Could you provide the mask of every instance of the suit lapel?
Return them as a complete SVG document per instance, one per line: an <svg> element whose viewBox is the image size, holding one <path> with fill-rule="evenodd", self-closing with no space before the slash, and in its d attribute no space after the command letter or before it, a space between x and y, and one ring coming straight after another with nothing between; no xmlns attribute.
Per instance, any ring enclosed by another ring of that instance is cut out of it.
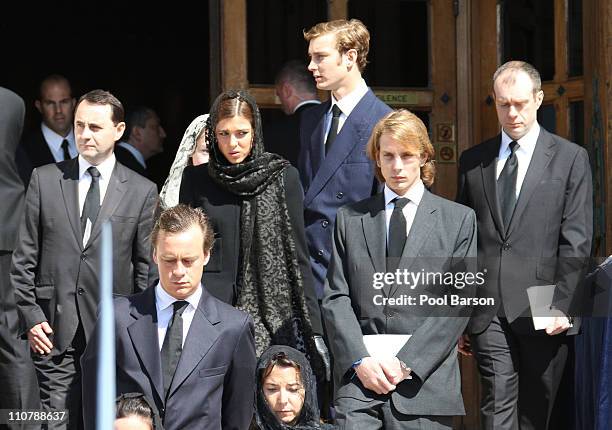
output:
<svg viewBox="0 0 612 430"><path fill-rule="evenodd" d="M486 199L496 228L502 238L505 238L505 228L502 221L501 210L497 194L497 179L496 170L500 144L501 144L501 134L486 148L485 156L481 164L482 181Z"/></svg>
<svg viewBox="0 0 612 430"><path fill-rule="evenodd" d="M537 186L555 151L554 147L554 143L547 131L541 128L535 148L522 185L515 209L512 216L506 237L509 237L516 224L520 218Z"/></svg>
<svg viewBox="0 0 612 430"><path fill-rule="evenodd" d="M59 166L63 166L63 174L60 180L60 186L69 222L75 238L78 243L80 248L82 249L82 236L80 218L80 213L78 201L78 182L79 180L78 159L74 159L58 165Z"/></svg>
<svg viewBox="0 0 612 430"><path fill-rule="evenodd" d="M324 137L326 113L330 108L331 101L329 100L322 104L320 108L321 112L310 138L309 153L310 151L311 170L310 175L312 183L325 157L325 150L323 141Z"/></svg>
<svg viewBox="0 0 612 430"><path fill-rule="evenodd" d="M431 232L437 221L437 215L436 217L437 208L433 201L431 193L426 189L416 212L415 216L405 243L398 267L403 270L410 271L416 260L419 255L420 251ZM389 297L393 296L397 290L398 285L394 284L389 293Z"/></svg>
<svg viewBox="0 0 612 430"><path fill-rule="evenodd" d="M123 197L127 188L126 184L127 180L124 170L125 168L116 162L108 184L105 196L100 209L99 214L93 226L90 237L85 247L89 247L100 233L103 223L111 217Z"/></svg>
<svg viewBox="0 0 612 430"><path fill-rule="evenodd" d="M189 331L184 343L184 348L181 353L180 359L168 393L168 399L173 394L193 371L213 345L218 340L219 332L215 327L220 321L215 303L204 289L201 299L190 326Z"/></svg>
<svg viewBox="0 0 612 430"><path fill-rule="evenodd" d="M382 273L386 271L386 264L385 260L386 252L386 227L384 197L384 193L379 193L372 200L370 211L362 217L362 226L366 244L369 254L376 272Z"/></svg>
<svg viewBox="0 0 612 430"><path fill-rule="evenodd" d="M354 147L370 136L364 136L366 127L368 123L364 119L371 110L371 106L377 97L369 90L355 107L344 123L331 149L325 157L323 158L319 168L316 172L306 193L303 205L307 206L321 190L351 152ZM323 134L325 114L311 137L311 149L320 147L324 154ZM318 139L316 146L312 139ZM325 106L330 107L326 102Z"/></svg>
<svg viewBox="0 0 612 430"><path fill-rule="evenodd" d="M153 385L162 404L164 399L163 380L162 374L160 352L157 329L157 316L155 298L155 287L150 287L143 293L135 297L131 311L131 315L136 319L127 329L129 335L136 352L143 364L143 371L147 374Z"/></svg>

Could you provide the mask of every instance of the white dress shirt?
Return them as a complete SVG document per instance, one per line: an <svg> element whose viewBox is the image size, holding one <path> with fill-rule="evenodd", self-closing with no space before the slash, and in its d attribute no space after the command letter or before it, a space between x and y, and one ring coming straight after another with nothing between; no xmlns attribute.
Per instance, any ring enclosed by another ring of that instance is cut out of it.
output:
<svg viewBox="0 0 612 430"><path fill-rule="evenodd" d="M141 152L127 142L123 141L121 141L116 144L128 150L135 158L142 167L146 169L146 162Z"/></svg>
<svg viewBox="0 0 612 430"><path fill-rule="evenodd" d="M518 199L522 185L534 151L540 131L540 127L536 120L527 134L517 141L519 147L515 153L517 157L518 165L516 188L516 198ZM497 180L505 164L511 153L509 146L513 139L502 130L501 135L501 143L496 166L496 178Z"/></svg>
<svg viewBox="0 0 612 430"><path fill-rule="evenodd" d="M367 92L368 88L365 80L362 79L353 91L345 96L339 101L331 94L331 104L326 116L326 126L323 141L324 143L331 127L332 117L332 107L337 104L341 111L337 132L339 134L348 116L349 116L356 106Z"/></svg>
<svg viewBox="0 0 612 430"><path fill-rule="evenodd" d="M405 194L401 196L397 194L393 191L385 184L384 188L385 208L386 229L387 237L387 244L388 242L390 220L395 206L395 204L391 201L397 197L407 198L411 201L401 210L406 220L406 236L408 236L416 214L419 205L424 193L425 189L424 185L420 177Z"/></svg>
<svg viewBox="0 0 612 430"><path fill-rule="evenodd" d="M166 292L159 282L155 288L156 302L159 350L161 351L168 326L173 314L173 303L177 300ZM189 303L182 314L183 328L182 345L183 345L189 331L190 326L202 295L202 286L200 284L193 294L185 299L183 299Z"/></svg>
<svg viewBox="0 0 612 430"><path fill-rule="evenodd" d="M81 217L86 197L91 184L92 179L87 169L92 166L92 165L82 157L78 156L79 170L78 194L79 212L79 217ZM100 197L100 205L102 205L115 164L115 158L114 153L96 167L100 173L99 183ZM90 221L88 219L83 238L83 246L86 245L90 235L92 226Z"/></svg>
<svg viewBox="0 0 612 430"><path fill-rule="evenodd" d="M64 161L64 154L61 145L65 138L69 143L68 149L72 158L76 157L78 154L76 146L73 128L70 129L70 131L66 137L61 136L51 129L43 122L41 125L41 130L45 140L56 162Z"/></svg>

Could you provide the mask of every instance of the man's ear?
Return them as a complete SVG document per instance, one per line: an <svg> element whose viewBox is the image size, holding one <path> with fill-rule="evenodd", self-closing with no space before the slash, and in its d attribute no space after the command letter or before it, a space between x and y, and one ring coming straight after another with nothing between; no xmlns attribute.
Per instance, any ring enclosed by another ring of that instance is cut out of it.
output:
<svg viewBox="0 0 612 430"><path fill-rule="evenodd" d="M205 251L204 258L204 265L205 267L208 263L210 259L210 255L211 255L210 251L206 252Z"/></svg>
<svg viewBox="0 0 612 430"><path fill-rule="evenodd" d="M126 126L125 122L120 122L116 125L115 126L115 141L119 141L123 135Z"/></svg>
<svg viewBox="0 0 612 430"><path fill-rule="evenodd" d="M291 85L289 83L285 82L283 82L280 88L282 94L285 99L289 98L292 94L293 93L293 89Z"/></svg>
<svg viewBox="0 0 612 430"><path fill-rule="evenodd" d="M354 49L348 49L350 50L346 51L345 56L346 65L349 67L355 66L357 61L357 51Z"/></svg>
<svg viewBox="0 0 612 430"><path fill-rule="evenodd" d="M158 259L157 255L156 248L153 248L153 260L155 264L158 264Z"/></svg>
<svg viewBox="0 0 612 430"><path fill-rule="evenodd" d="M35 100L35 103L34 103L37 110L42 114L42 109L40 100Z"/></svg>

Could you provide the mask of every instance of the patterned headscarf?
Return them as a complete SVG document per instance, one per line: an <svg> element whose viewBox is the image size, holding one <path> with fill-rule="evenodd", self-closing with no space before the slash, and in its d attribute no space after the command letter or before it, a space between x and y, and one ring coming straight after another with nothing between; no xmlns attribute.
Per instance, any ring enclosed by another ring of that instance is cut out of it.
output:
<svg viewBox="0 0 612 430"><path fill-rule="evenodd" d="M184 168L190 164L191 157L195 150L197 145L196 141L200 134L205 129L209 114L203 114L194 119L187 128L178 149L173 163L168 176L163 186L160 196L160 200L163 210L175 206L179 203L179 192Z"/></svg>

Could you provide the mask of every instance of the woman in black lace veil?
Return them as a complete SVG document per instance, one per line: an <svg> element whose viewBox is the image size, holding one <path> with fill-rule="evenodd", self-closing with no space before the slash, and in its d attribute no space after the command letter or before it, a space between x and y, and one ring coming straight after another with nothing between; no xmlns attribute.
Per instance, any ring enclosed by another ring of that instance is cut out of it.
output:
<svg viewBox="0 0 612 430"><path fill-rule="evenodd" d="M215 245L202 279L204 288L219 298L250 314L255 322L255 339L258 356L270 345L288 345L306 353L317 371L322 368L316 345L322 333L321 321L310 269L303 223L303 193L296 169L278 155L265 152L262 137L261 119L256 103L247 92L230 90L221 94L212 105L206 128L210 157L207 165L185 167L181 184L179 202L205 209L215 229Z"/></svg>
<svg viewBox="0 0 612 430"><path fill-rule="evenodd" d="M254 422L251 430L332 430L337 428L333 425L321 423L316 393L316 382L310 366L304 355L291 347L281 346L272 346L263 353L258 361L256 372L256 393Z"/></svg>

